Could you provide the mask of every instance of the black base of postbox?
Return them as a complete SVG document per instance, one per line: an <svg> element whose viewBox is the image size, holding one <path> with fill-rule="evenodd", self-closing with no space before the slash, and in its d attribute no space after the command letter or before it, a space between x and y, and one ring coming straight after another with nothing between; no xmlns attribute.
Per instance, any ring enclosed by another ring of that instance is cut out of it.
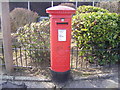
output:
<svg viewBox="0 0 120 90"><path fill-rule="evenodd" d="M51 77L54 83L55 82L60 83L64 83L68 81L68 78L69 80L71 76L70 75L70 70L69 70L65 72L56 72L52 70L51 71Z"/></svg>

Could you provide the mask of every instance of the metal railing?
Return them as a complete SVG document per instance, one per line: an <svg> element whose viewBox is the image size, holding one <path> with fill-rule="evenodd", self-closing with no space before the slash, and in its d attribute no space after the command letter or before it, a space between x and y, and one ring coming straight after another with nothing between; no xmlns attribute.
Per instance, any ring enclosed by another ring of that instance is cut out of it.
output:
<svg viewBox="0 0 120 90"><path fill-rule="evenodd" d="M113 65L118 63L119 61L120 55L117 53L115 52L119 52L120 54L120 50L119 48L113 49L101 49L87 50L80 50L79 48L75 47L74 46L71 50L71 68L75 69L79 69L92 68L96 68L107 67L105 66L111 67ZM101 56L103 52L108 55L106 56L108 57L103 56L103 57ZM84 55L81 55L80 52L84 52Z"/></svg>
<svg viewBox="0 0 120 90"><path fill-rule="evenodd" d="M88 50L78 50L80 49L76 47L72 47L71 50L71 69L81 69L92 68L96 68L104 66L109 66L109 67L117 63L113 63L112 61L112 57L108 62L107 58L104 59L104 63L105 64L101 65L100 62L103 62L101 58L101 60L98 60L98 58L94 58L94 61L93 59L91 63L89 56L90 57L99 57L96 54L96 52L103 51L105 52L106 51L119 52L120 50L120 49L116 48L118 49L104 49ZM39 58L33 58L31 57L32 53L31 54L32 50L36 51L34 50L37 50L38 54L40 50L41 51L45 51L46 50L39 49L27 49L20 46L21 47L16 47L16 45L13 49L13 55L14 65L17 67L23 67L30 68L34 67L41 68L49 68L50 66L50 56L46 56L46 58L48 63L46 63L46 61L39 61ZM4 61L4 54L3 47L4 46L0 47L2 50L2 54L1 52L0 56ZM116 55L116 61L118 61L120 57L119 54L112 54L110 55L114 55L112 56ZM80 55L80 52L84 52L85 53L84 55ZM89 53L89 52L93 52L94 50L94 54ZM47 49L46 51L51 51ZM29 50L29 54L28 56L28 52ZM43 63L44 62L44 65L42 65Z"/></svg>

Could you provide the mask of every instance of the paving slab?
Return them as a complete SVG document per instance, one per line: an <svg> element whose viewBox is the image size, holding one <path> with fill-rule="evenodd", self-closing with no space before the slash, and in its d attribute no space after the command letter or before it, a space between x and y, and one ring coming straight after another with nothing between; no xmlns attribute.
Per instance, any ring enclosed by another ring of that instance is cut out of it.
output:
<svg viewBox="0 0 120 90"><path fill-rule="evenodd" d="M109 79L106 80L105 79L102 83L105 88L118 88L118 83L113 80Z"/></svg>
<svg viewBox="0 0 120 90"><path fill-rule="evenodd" d="M26 88L54 88L55 86L53 83L49 82L36 82L24 81L14 81L15 84L19 84L26 83L24 84L28 87Z"/></svg>
<svg viewBox="0 0 120 90"><path fill-rule="evenodd" d="M20 85L24 83L27 87L28 88L50 88L52 89L56 86L52 83L50 82L39 82L25 81L7 81L13 83L14 84ZM4 80L3 79L2 83L5 82L7 82Z"/></svg>
<svg viewBox="0 0 120 90"><path fill-rule="evenodd" d="M90 83L89 80L83 80L79 81L74 81L70 82L67 84L66 85L64 88L97 88L95 85Z"/></svg>
<svg viewBox="0 0 120 90"><path fill-rule="evenodd" d="M12 76L2 75L1 78L2 76L2 80L14 80L14 76Z"/></svg>
<svg viewBox="0 0 120 90"><path fill-rule="evenodd" d="M66 83L61 85L60 88L62 87L63 88L118 88L119 84L119 78L117 73L116 72L114 73L110 72L112 73L108 73L93 75L85 77L80 76L76 77L75 76L73 80L70 80ZM9 76L5 75L3 76L2 77L3 81L0 82L6 82L7 80L13 83L20 85L23 83L25 83L25 86L26 84L28 88L50 88L55 90L56 87L56 89L60 87L59 86L55 84L49 79L47 79L40 77L20 76Z"/></svg>
<svg viewBox="0 0 120 90"><path fill-rule="evenodd" d="M22 76L15 76L15 79L13 80L18 81L36 81L41 82L45 81L43 82L48 81L52 81L50 79L40 78L41 77L37 78L39 77L34 77Z"/></svg>

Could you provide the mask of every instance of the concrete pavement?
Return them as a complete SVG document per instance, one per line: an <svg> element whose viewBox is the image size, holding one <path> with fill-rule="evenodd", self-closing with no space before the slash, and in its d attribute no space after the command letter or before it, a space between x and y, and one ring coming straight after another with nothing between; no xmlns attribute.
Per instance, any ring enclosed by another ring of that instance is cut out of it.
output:
<svg viewBox="0 0 120 90"><path fill-rule="evenodd" d="M8 81L19 85L23 83L25 83L26 86L27 84L27 88L49 88L54 89L58 87L59 89L59 87L62 88L118 88L118 83L119 85L118 78L119 80L118 75L119 74L109 74L111 73L104 75L99 75L86 77L82 77L74 78L73 80L69 80L67 83L59 85L57 85L50 80L51 79L46 79L34 77L30 77L18 76L5 76L7 75L2 76L2 80L1 83Z"/></svg>

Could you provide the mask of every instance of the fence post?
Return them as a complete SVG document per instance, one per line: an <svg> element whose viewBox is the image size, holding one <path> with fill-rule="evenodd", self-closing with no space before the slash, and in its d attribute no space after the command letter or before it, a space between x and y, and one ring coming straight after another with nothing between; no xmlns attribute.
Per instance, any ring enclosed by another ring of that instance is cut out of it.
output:
<svg viewBox="0 0 120 90"><path fill-rule="evenodd" d="M28 10L30 10L30 1L28 1L27 5L28 3Z"/></svg>
<svg viewBox="0 0 120 90"><path fill-rule="evenodd" d="M76 10L78 5L78 4L77 0L76 1Z"/></svg>
<svg viewBox="0 0 120 90"><path fill-rule="evenodd" d="M53 3L55 2L51 1L51 7L53 7Z"/></svg>
<svg viewBox="0 0 120 90"><path fill-rule="evenodd" d="M1 26L3 37L3 43L4 53L4 57L6 69L7 72L10 73L13 71L13 60L12 49L11 34L10 20L9 11L9 2L5 0L4 2L1 2L2 11L1 16L2 14L1 18L2 16L1 21L2 19L1 23L2 27Z"/></svg>
<svg viewBox="0 0 120 90"><path fill-rule="evenodd" d="M93 0L92 4L93 8L95 6L95 2Z"/></svg>

